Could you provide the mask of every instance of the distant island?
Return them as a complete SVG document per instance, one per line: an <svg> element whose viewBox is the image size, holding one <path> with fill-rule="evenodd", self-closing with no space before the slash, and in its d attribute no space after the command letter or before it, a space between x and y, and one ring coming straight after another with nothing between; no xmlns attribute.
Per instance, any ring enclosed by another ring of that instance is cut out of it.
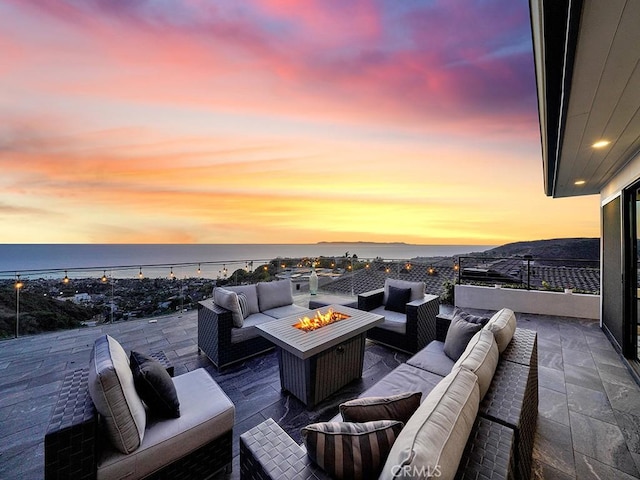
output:
<svg viewBox="0 0 640 480"><path fill-rule="evenodd" d="M418 244L411 244L404 242L386 242L364 241L320 241L315 244L320 245L363 245L361 244L370 245L420 245Z"/></svg>

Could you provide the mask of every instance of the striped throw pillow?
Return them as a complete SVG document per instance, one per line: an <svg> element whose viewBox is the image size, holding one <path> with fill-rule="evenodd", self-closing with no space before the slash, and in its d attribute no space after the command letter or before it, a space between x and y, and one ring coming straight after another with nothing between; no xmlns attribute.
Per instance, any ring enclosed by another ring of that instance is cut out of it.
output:
<svg viewBox="0 0 640 480"><path fill-rule="evenodd" d="M237 295L241 313L244 320L245 319L249 316L249 308L248 301L247 297L245 293L238 293Z"/></svg>
<svg viewBox="0 0 640 480"><path fill-rule="evenodd" d="M339 479L364 479L377 478L381 471L393 444L400 433L404 424L398 421L383 420L363 423L341 422L330 422L311 424L302 429L302 437L309 456L316 464L333 477Z"/></svg>

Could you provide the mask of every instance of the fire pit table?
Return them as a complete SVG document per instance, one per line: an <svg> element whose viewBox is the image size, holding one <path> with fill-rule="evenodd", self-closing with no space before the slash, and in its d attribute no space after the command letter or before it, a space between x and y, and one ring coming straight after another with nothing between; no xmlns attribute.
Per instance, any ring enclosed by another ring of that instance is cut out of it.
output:
<svg viewBox="0 0 640 480"><path fill-rule="evenodd" d="M276 345L279 364L281 387L295 396L309 408L315 405L350 382L362 376L366 335L366 331L385 321L383 316L340 305L331 305L311 311L307 315L307 322L303 322L300 314L283 318L256 326L261 334ZM300 328L310 329L309 323L315 325L317 316L331 317L334 322L309 331Z"/></svg>

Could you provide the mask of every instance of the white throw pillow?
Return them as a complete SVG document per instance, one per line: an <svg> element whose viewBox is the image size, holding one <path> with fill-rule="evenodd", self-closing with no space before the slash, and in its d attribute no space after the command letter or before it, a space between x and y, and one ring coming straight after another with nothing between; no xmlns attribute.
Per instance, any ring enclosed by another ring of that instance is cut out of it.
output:
<svg viewBox="0 0 640 480"><path fill-rule="evenodd" d="M135 388L134 381L127 354L117 341L108 335L104 335L96 340L91 355L88 383L89 392L96 409L103 418L108 437L116 449L125 454L135 451L141 444L146 426L146 414L144 406Z"/></svg>

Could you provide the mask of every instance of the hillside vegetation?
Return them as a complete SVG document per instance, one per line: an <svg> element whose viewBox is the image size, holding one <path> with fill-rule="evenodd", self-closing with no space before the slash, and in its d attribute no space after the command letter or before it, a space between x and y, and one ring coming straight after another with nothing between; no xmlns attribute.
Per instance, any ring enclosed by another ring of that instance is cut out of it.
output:
<svg viewBox="0 0 640 480"><path fill-rule="evenodd" d="M580 259L597 261L600 257L600 238L561 238L556 239L516 242L507 244L489 250L483 253L488 256L506 257L530 255L535 258L540 259L548 258L561 259Z"/></svg>
<svg viewBox="0 0 640 480"><path fill-rule="evenodd" d="M20 293L20 314L19 335L31 334L48 331L80 327L82 321L90 320L95 313L93 310L70 302L58 300L38 294L24 292ZM0 289L0 338L14 337L16 328L16 296L15 289Z"/></svg>

